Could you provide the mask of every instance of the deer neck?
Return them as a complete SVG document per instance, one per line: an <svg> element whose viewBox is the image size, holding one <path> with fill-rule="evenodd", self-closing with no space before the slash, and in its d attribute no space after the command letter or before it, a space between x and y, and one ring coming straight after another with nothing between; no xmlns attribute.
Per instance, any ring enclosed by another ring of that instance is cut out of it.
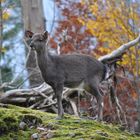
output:
<svg viewBox="0 0 140 140"><path fill-rule="evenodd" d="M41 70L42 71L46 71L47 67L49 67L50 64L51 66L51 59L50 55L46 46L45 45L44 49L42 49L38 52L37 53L37 58L38 64Z"/></svg>

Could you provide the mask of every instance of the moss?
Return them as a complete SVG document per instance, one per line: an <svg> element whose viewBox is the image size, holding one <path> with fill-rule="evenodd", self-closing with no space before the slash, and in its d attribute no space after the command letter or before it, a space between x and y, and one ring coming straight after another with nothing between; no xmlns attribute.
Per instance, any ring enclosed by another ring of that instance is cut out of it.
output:
<svg viewBox="0 0 140 140"><path fill-rule="evenodd" d="M31 132L30 130L24 131L20 130L17 132L13 132L15 133L11 132L6 135L1 136L0 139L1 140L29 140L32 134L36 132L35 128L34 130L33 128Z"/></svg>
<svg viewBox="0 0 140 140"><path fill-rule="evenodd" d="M122 130L117 126L112 125L112 124L108 125L102 122L102 123L96 121L79 119L75 117L68 115L67 114L63 120L55 120L56 115L35 110L9 105L8 108L0 108L0 140L12 140L10 139L19 140L29 140L30 138L33 133L38 133L41 135L42 131L38 131L37 126L42 126L50 132L53 133L53 137L50 139L55 140L87 140L91 139L96 140L126 140L124 139L131 140L139 140L140 138L140 137L130 133ZM28 126L27 130L24 131L19 129L19 123L22 121L26 122ZM29 127L33 125L36 127L31 128Z"/></svg>

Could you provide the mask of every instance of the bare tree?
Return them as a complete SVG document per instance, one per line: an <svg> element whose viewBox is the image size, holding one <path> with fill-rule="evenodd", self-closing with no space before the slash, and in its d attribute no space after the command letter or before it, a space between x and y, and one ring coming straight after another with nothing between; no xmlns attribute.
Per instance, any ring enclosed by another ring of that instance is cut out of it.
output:
<svg viewBox="0 0 140 140"><path fill-rule="evenodd" d="M3 39L3 25L2 12L2 5L0 1L0 52L2 50L2 46L3 42L2 43ZM1 76L2 72L1 74L1 68L0 70L0 84L2 84L2 74ZM0 54L0 61L1 59L1 52Z"/></svg>
<svg viewBox="0 0 140 140"><path fill-rule="evenodd" d="M34 32L40 32L45 30L45 20L43 11L42 0L21 0L21 2L23 14L24 29L27 30L32 30ZM42 78L41 78L39 70L36 63L35 54L32 50L30 53L26 47L26 52L28 52L29 53L26 65L28 71L29 77L30 86L36 86L41 84L42 82ZM26 41L26 38L25 39Z"/></svg>

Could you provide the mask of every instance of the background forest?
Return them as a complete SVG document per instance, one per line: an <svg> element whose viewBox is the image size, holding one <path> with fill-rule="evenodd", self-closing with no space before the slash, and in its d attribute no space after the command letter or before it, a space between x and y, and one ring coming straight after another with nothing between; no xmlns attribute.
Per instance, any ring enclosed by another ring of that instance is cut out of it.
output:
<svg viewBox="0 0 140 140"><path fill-rule="evenodd" d="M24 89L21 91L21 96L23 95L22 91L36 88L43 84L43 81L40 75L40 72L36 64L35 53L31 51L28 46L28 41L25 37L24 32L26 30L30 30L34 32L43 32L48 29L50 35L49 46L51 53L63 54L80 53L87 54L97 58L97 59L105 55L110 53L129 41L136 39L139 34L140 26L140 0L63 0L0 0L0 93L2 97L5 94L7 98L11 90L15 95L15 90ZM105 87L104 100L105 105L104 108L104 122L120 124L127 123L128 130L140 132L140 48L140 43L137 43L136 45L125 51L121 61L116 63L124 68L119 68L116 72L117 78L116 93L120 104L123 110L123 115L120 111L120 119L114 105L110 103L110 98L107 93L107 89ZM65 100L64 103L66 112L70 114L74 114L70 107L65 104L73 104L78 106L79 111L82 116L95 117L97 112L96 108L97 104L95 100L89 94L81 95L74 90L75 95L71 97L70 101ZM11 101L9 98L6 102L21 106L25 106L33 108L36 108L35 100L31 103L27 104L27 100L22 101L13 96ZM55 112L54 106L53 102L49 107L52 106L46 111ZM29 99L32 94L26 96ZM90 105L94 102L95 106Z"/></svg>

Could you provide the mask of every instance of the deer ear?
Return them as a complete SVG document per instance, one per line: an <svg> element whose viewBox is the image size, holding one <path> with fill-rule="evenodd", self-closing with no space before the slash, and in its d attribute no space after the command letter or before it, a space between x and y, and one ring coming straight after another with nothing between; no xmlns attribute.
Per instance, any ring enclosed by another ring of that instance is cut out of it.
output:
<svg viewBox="0 0 140 140"><path fill-rule="evenodd" d="M43 34L43 38L46 40L48 37L48 31L45 31Z"/></svg>
<svg viewBox="0 0 140 140"><path fill-rule="evenodd" d="M34 33L28 30L26 30L25 33L25 37L29 38L33 38L32 37Z"/></svg>

